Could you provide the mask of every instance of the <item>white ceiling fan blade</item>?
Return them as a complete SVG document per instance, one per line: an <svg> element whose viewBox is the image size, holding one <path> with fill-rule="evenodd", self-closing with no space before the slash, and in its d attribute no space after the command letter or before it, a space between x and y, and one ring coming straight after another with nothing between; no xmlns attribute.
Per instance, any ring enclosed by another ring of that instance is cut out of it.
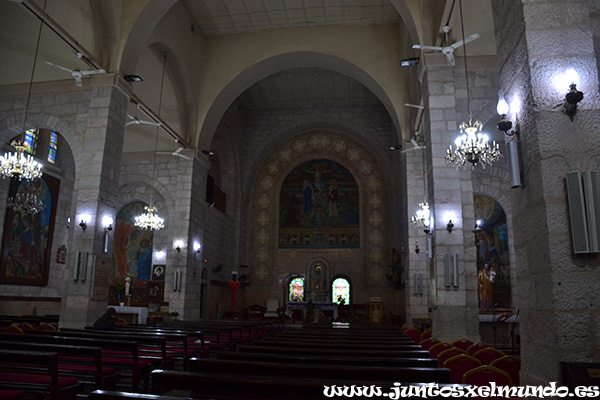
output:
<svg viewBox="0 0 600 400"><path fill-rule="evenodd" d="M404 103L404 106L418 109L424 109L424 107L423 106L409 103Z"/></svg>
<svg viewBox="0 0 600 400"><path fill-rule="evenodd" d="M187 160L191 160L192 158L186 155L177 153L176 155Z"/></svg>
<svg viewBox="0 0 600 400"><path fill-rule="evenodd" d="M134 120L137 118L129 114L127 114L127 117L132 120Z"/></svg>
<svg viewBox="0 0 600 400"><path fill-rule="evenodd" d="M412 48L415 49L427 50L440 51L442 50L442 47L431 46L419 45L413 45Z"/></svg>
<svg viewBox="0 0 600 400"><path fill-rule="evenodd" d="M137 125L139 124L139 120L135 119L131 120L133 121L127 122L124 126L126 127L132 125Z"/></svg>
<svg viewBox="0 0 600 400"><path fill-rule="evenodd" d="M71 73L73 73L73 70L71 70L62 66L52 63L48 61L46 61L46 64L53 66L57 68L65 71Z"/></svg>
<svg viewBox="0 0 600 400"><path fill-rule="evenodd" d="M184 150L184 148L182 147L178 147L173 153L174 155L178 155L180 152Z"/></svg>
<svg viewBox="0 0 600 400"><path fill-rule="evenodd" d="M99 70L94 70L80 71L80 72L83 76L96 75L100 74L104 74L107 72L103 69L97 69Z"/></svg>
<svg viewBox="0 0 600 400"><path fill-rule="evenodd" d="M461 40L451 45L451 47L455 49L480 37L481 36L477 33L474 34L469 36L463 40L465 41Z"/></svg>
<svg viewBox="0 0 600 400"><path fill-rule="evenodd" d="M412 145L414 146L412 147L419 147L419 146L418 142L414 139L412 139L410 140Z"/></svg>
<svg viewBox="0 0 600 400"><path fill-rule="evenodd" d="M137 124L141 124L153 126L159 126L162 124L155 122L152 121L138 120Z"/></svg>
<svg viewBox="0 0 600 400"><path fill-rule="evenodd" d="M449 65L451 66L455 66L455 60L453 54L454 53L445 53L446 58Z"/></svg>

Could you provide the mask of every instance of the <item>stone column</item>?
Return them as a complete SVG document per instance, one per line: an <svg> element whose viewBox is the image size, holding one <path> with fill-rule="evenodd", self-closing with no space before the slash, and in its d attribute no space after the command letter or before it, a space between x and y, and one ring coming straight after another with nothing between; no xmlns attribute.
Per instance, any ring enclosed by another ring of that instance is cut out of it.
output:
<svg viewBox="0 0 600 400"><path fill-rule="evenodd" d="M119 175L123 142L125 114L127 106L127 97L112 85L113 75L97 76L92 79L92 96L87 113L82 115L80 119L85 120L85 129L81 136L82 150L80 154L75 154L77 179L72 214L70 245L64 279L65 289L61 305L60 322L61 327L81 328L87 324L93 323L106 309L106 300L92 300L92 280L93 268L87 268L85 279L81 272L76 281L74 278L74 265L77 251L88 253L88 256L102 256L104 229L101 222L104 215L110 215L114 220L116 212ZM79 225L79 216L83 213L88 213L92 217L84 232Z"/></svg>
<svg viewBox="0 0 600 400"><path fill-rule="evenodd" d="M514 120L517 113L521 126L520 141L522 156L523 188L512 192L513 224L518 274L517 278L520 307L521 356L522 360L521 384L544 384L561 379L560 361L597 361L600 350L600 268L599 254L573 255L565 177L568 172L590 170L600 173L598 157L600 153L600 123L598 87L598 60L594 48L594 35L590 17L595 11L591 6L599 2L579 0L565 2L549 1L511 2L492 0L501 86L511 109L509 116ZM558 83L566 68L574 68L581 78L577 88L585 93L572 122L562 106L570 82Z"/></svg>
<svg viewBox="0 0 600 400"><path fill-rule="evenodd" d="M432 237L432 258L429 263L430 292L430 303L433 307L432 314L433 336L441 340L450 342L460 338L479 340L479 325L477 313L477 297L472 297L472 289L476 287L475 274L466 273L474 263L474 250L466 250L472 247L472 234L468 228L473 218L473 192L470 170L459 170L447 165L445 158L446 150L458 133L458 124L456 110L457 91L453 71L440 57L428 56L423 64L422 77L423 94L426 99L424 121L426 144L426 165L428 184L428 195L433 222ZM458 258L459 280L449 286L445 286L444 268L446 255ZM453 213L454 230L450 234L446 229L449 213Z"/></svg>

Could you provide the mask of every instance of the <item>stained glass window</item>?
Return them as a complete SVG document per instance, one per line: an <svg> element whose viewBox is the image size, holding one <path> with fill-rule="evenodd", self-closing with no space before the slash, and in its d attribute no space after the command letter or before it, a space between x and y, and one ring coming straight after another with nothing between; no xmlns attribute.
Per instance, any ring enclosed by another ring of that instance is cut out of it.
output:
<svg viewBox="0 0 600 400"><path fill-rule="evenodd" d="M38 132L33 130L28 130L25 132L24 139L24 144L23 144L29 154L34 154L36 149L38 136Z"/></svg>
<svg viewBox="0 0 600 400"><path fill-rule="evenodd" d="M304 278L300 277L296 277L291 280L289 284L289 289L288 287L289 296L288 294L289 301L304 301L304 284L305 286Z"/></svg>
<svg viewBox="0 0 600 400"><path fill-rule="evenodd" d="M58 144L58 133L54 130L50 132L49 141L48 154L47 158L48 162L54 164L56 161L56 155Z"/></svg>
<svg viewBox="0 0 600 400"><path fill-rule="evenodd" d="M347 279L342 278L338 278L333 281L332 286L332 302L342 305L350 305L350 284Z"/></svg>

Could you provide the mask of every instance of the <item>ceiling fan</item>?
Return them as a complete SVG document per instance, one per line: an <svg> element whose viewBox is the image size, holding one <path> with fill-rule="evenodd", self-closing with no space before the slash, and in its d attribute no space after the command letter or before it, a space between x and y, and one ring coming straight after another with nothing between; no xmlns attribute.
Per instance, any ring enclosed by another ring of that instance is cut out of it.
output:
<svg viewBox="0 0 600 400"><path fill-rule="evenodd" d="M137 111L140 107L139 103L137 106L136 104L136 115L134 116L127 114L128 118L132 121L127 122L124 127L126 127L130 125L138 125L143 124L153 126L159 126L162 124L158 122L141 120L137 117Z"/></svg>
<svg viewBox="0 0 600 400"><path fill-rule="evenodd" d="M172 152L156 152L156 154L166 154L175 156L183 158L187 160L191 160L193 158L181 152L184 150L184 147L179 147ZM179 140L175 139L175 143L178 143L178 141Z"/></svg>
<svg viewBox="0 0 600 400"><path fill-rule="evenodd" d="M414 138L410 140L410 141L413 146L413 147L406 149L401 151L401 153L405 153L411 151L424 149L427 147L423 145L419 145L419 144Z"/></svg>
<svg viewBox="0 0 600 400"><path fill-rule="evenodd" d="M52 66L70 73L75 80L76 87L82 87L82 77L86 76L104 74L107 72L103 69L99 69L82 71L78 67L72 70L62 66L46 61L46 65L47 64ZM83 56L83 53L77 53L77 56L80 60Z"/></svg>
<svg viewBox="0 0 600 400"><path fill-rule="evenodd" d="M413 45L412 48L415 49L427 50L440 51L446 56L447 61L450 66L455 66L454 50L480 37L479 33L475 33L462 40L461 40L453 44L442 47L435 46ZM442 27L442 31L444 32L445 36L445 43L449 43L449 39L448 35L451 30L450 26L447 25Z"/></svg>

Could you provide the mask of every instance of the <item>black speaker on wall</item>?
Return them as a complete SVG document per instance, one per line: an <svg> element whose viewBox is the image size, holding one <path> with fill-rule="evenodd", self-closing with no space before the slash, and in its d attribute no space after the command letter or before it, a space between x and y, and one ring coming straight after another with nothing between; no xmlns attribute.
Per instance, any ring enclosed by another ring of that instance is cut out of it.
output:
<svg viewBox="0 0 600 400"><path fill-rule="evenodd" d="M593 253L600 253L600 202L598 194L598 187L596 173L591 171L568 173L566 177L567 189L573 246L574 254Z"/></svg>

